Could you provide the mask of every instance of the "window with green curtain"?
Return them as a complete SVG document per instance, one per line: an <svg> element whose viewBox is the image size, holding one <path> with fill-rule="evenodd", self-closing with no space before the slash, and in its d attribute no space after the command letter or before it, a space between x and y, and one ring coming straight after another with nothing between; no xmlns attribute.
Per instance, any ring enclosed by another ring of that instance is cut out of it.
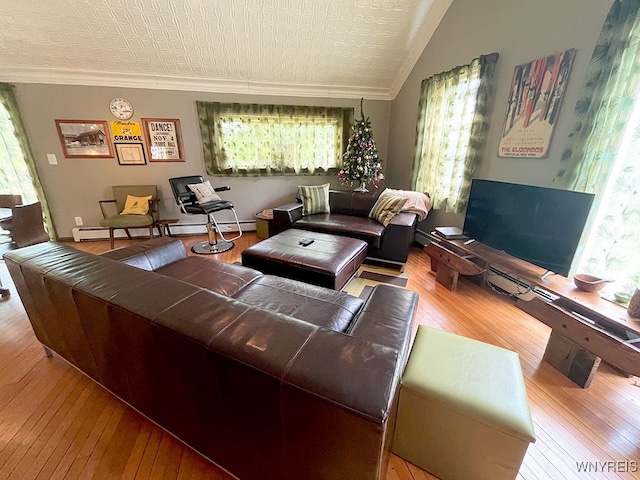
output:
<svg viewBox="0 0 640 480"><path fill-rule="evenodd" d="M422 82L418 113L415 150L412 175L412 189L430 194L435 209L443 209L447 212L460 213L464 211L468 197L472 175L484 150L488 128L488 115L492 98L492 79L498 57L497 52L474 59L469 65L460 66L449 71L432 76Z"/></svg>
<svg viewBox="0 0 640 480"><path fill-rule="evenodd" d="M206 170L209 175L294 175L335 173L339 170L343 151L353 119L353 108L225 103L197 101L197 105Z"/></svg>
<svg viewBox="0 0 640 480"><path fill-rule="evenodd" d="M35 162L29 144L12 86L5 83L0 83L0 194L18 194L22 196L24 205L40 201L42 206L44 226L52 240L56 239L55 231L42 186L38 176Z"/></svg>
<svg viewBox="0 0 640 480"><path fill-rule="evenodd" d="M640 64L640 0L621 0L613 2L593 52L585 77L585 83L574 111L574 125L561 160L561 169L554 180L568 189L595 193L595 200L576 259L574 270L617 281L612 289L630 292L640 285Z"/></svg>

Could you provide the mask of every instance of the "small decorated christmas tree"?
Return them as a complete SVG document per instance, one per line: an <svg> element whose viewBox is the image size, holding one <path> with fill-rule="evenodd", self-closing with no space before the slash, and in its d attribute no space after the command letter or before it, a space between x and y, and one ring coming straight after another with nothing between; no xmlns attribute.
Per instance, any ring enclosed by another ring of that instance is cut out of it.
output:
<svg viewBox="0 0 640 480"><path fill-rule="evenodd" d="M374 141L369 118L364 118L363 107L363 99L361 99L361 118L355 122L352 128L352 134L349 139L347 147L343 155L343 164L338 176L343 185L352 186L358 180L359 186L355 191L368 191L365 186L371 183L376 189L380 180L384 179L382 168Z"/></svg>

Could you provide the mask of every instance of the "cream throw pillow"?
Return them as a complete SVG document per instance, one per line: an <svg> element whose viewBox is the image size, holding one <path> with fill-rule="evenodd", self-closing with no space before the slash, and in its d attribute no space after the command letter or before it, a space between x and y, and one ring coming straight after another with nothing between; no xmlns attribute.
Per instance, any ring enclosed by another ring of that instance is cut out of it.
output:
<svg viewBox="0 0 640 480"><path fill-rule="evenodd" d="M202 204L214 201L218 201L222 199L215 191L211 185L209 179L205 182L196 184L188 184L187 187L195 194L197 199L197 203Z"/></svg>
<svg viewBox="0 0 640 480"><path fill-rule="evenodd" d="M319 213L330 213L329 196L329 191L330 183L316 186L299 186L298 188L299 194L302 200L303 208L303 216Z"/></svg>
<svg viewBox="0 0 640 480"><path fill-rule="evenodd" d="M152 195L147 196L143 197L138 197L130 195L127 195L124 208L120 215L147 215L149 208L149 202L152 198Z"/></svg>
<svg viewBox="0 0 640 480"><path fill-rule="evenodd" d="M401 197L396 195L388 189L385 189L380 195L371 210L368 216L373 219L386 226L395 215L401 211L407 201L407 198Z"/></svg>

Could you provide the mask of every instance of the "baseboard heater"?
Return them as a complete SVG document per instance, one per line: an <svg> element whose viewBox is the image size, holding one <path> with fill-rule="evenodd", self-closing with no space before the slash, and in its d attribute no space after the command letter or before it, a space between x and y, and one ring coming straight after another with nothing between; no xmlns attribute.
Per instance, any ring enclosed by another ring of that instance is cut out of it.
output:
<svg viewBox="0 0 640 480"><path fill-rule="evenodd" d="M86 226L73 228L73 240L76 242L96 240L105 240L109 238L109 232L108 228ZM177 235L206 235L206 224L202 223L177 223L168 225L171 233ZM226 232L237 232L237 228L235 222L218 222L223 234ZM149 232L147 227L130 229L131 236L135 238L138 237L148 237ZM256 231L255 221L251 220L239 221L243 231ZM114 232L117 239L128 238L124 230L119 229ZM157 229L155 233L157 236Z"/></svg>

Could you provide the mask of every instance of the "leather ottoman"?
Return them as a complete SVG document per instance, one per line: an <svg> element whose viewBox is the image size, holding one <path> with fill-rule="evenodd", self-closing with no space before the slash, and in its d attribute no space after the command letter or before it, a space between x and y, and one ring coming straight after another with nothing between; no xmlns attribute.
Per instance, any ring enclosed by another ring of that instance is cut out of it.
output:
<svg viewBox="0 0 640 480"><path fill-rule="evenodd" d="M267 273L293 279L337 290L341 289L358 269L366 257L367 251L367 242L358 239L295 229L289 229L256 244L248 248L242 252L242 265ZM314 241L305 246L300 241L309 238Z"/></svg>
<svg viewBox="0 0 640 480"><path fill-rule="evenodd" d="M392 448L393 452L443 480L498 480L515 479L530 442L536 441L518 353L457 335L421 325L418 330L401 383L397 421Z"/></svg>

